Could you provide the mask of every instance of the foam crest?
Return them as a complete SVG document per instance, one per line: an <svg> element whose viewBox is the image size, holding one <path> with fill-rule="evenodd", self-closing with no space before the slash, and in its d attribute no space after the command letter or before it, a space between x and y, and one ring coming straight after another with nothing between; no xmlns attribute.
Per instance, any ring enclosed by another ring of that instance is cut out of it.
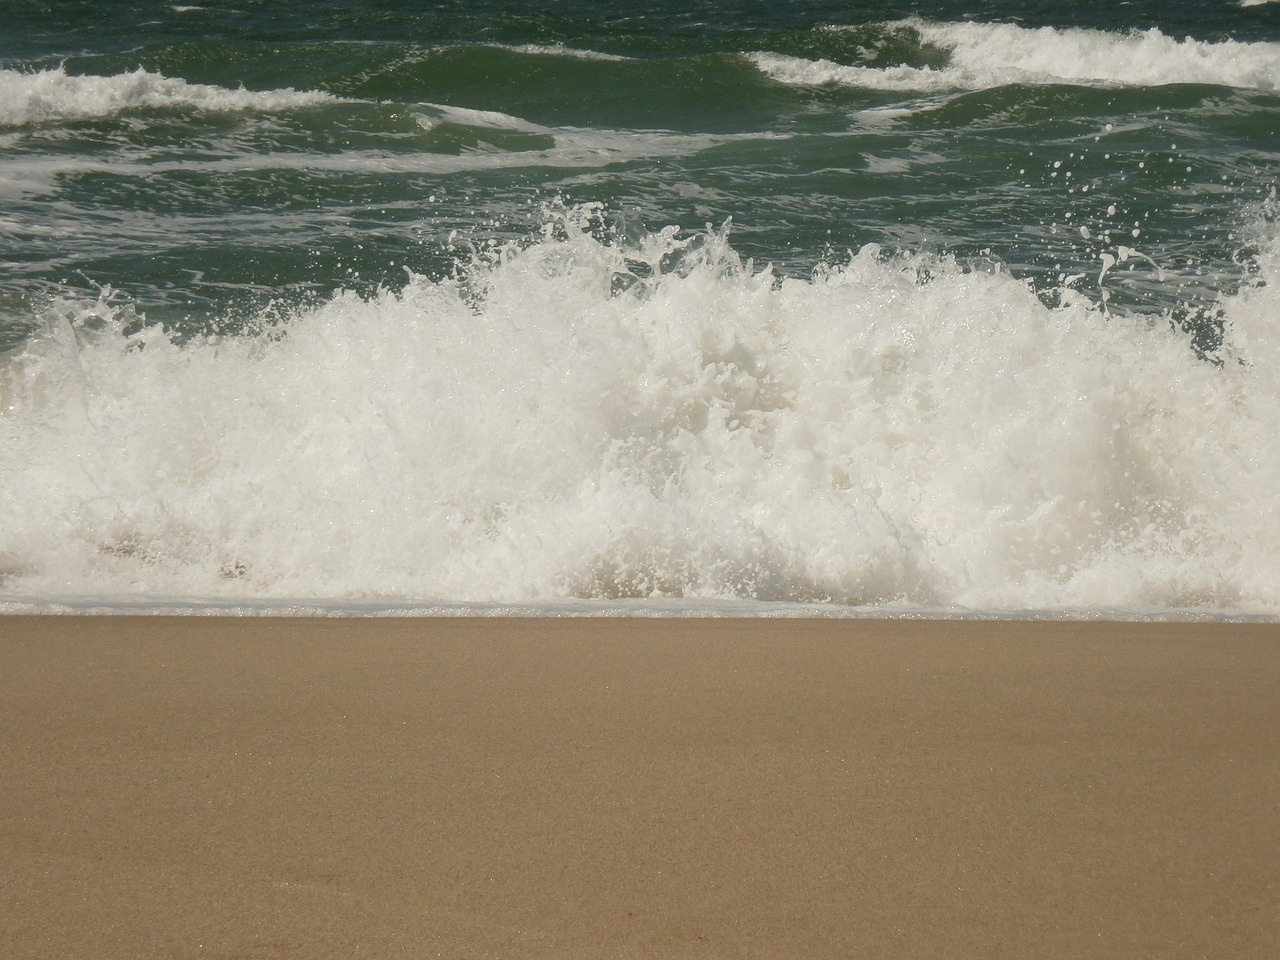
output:
<svg viewBox="0 0 1280 960"><path fill-rule="evenodd" d="M495 49L501 49L532 56L564 57L574 59L604 62L630 62L633 58L621 55L570 47L560 44L545 45L541 44L523 44L515 45L495 43L490 45Z"/></svg>
<svg viewBox="0 0 1280 960"><path fill-rule="evenodd" d="M142 69L110 76L70 75L61 67L28 73L0 68L0 126L14 127L53 121L105 118L136 109L189 108L218 112L247 110L272 111L304 108L336 102L336 98L324 92L292 90L253 91L190 83Z"/></svg>
<svg viewBox="0 0 1280 960"><path fill-rule="evenodd" d="M0 476L8 517L0 533L0 582L8 595L141 594L230 598L339 597L436 602L532 602L571 598L677 597L1010 609L1092 607L1280 610L1280 466L1273 420L1280 393L1277 285L1251 287L1226 303L1227 337L1219 366L1202 360L1164 326L1102 313L1081 296L1050 308L1008 274L969 272L946 260L886 257L872 247L808 280L782 280L739 260L721 233L683 237L672 228L629 247L601 242L569 218L534 245L504 250L460 280L413 277L403 290L363 299L347 293L259 332L179 344L113 299L52 305L41 335L0 367ZM1262 278L1280 279L1273 250Z"/></svg>
<svg viewBox="0 0 1280 960"><path fill-rule="evenodd" d="M1152 86L1179 83L1211 84L1268 91L1280 90L1280 44L1263 42L1176 40L1155 29L1121 34L1081 28L1027 28L1012 24L982 23L934 23L910 20L901 26L917 32L921 43L945 51L949 58L945 67L867 67L767 53L751 54L750 59L773 80L794 85L840 85L882 90L934 92L962 89L980 89L1014 83L1078 83Z"/></svg>
<svg viewBox="0 0 1280 960"><path fill-rule="evenodd" d="M445 122L490 129L537 133L548 133L550 129L545 127L506 113L458 107L454 106L428 103L420 106L419 122L429 129L432 125Z"/></svg>
<svg viewBox="0 0 1280 960"><path fill-rule="evenodd" d="M954 71L904 66L877 68L841 64L825 59L812 60L799 57L768 52L755 52L747 55L747 59L771 79L784 84L796 86L842 86L894 91L930 91L951 90L966 85Z"/></svg>
<svg viewBox="0 0 1280 960"><path fill-rule="evenodd" d="M1280 43L1227 41L1205 42L1189 38L1174 40L1156 29L1120 34L1084 29L1026 28L1009 24L952 23L919 25L923 41L951 50L953 69L977 76L1023 75L1052 82L1063 80L1150 86L1177 83L1198 83L1267 90L1280 88Z"/></svg>

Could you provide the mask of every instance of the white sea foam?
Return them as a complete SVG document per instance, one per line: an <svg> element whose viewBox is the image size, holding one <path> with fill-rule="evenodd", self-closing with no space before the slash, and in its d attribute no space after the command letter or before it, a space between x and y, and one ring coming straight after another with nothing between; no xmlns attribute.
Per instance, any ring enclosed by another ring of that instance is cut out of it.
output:
<svg viewBox="0 0 1280 960"><path fill-rule="evenodd" d="M742 598L985 609L1178 608L1280 612L1280 449L1273 424L1280 399L1280 259L1272 243L1260 266L1268 283L1226 299L1227 339L1221 366L1202 361L1166 325L1105 315L1081 295L1049 308L1008 274L967 272L944 260L887 258L867 247L841 269L785 282L739 262L723 237L651 236L627 251L578 232L571 219L563 230L474 269L469 283L413 278L403 290L366 300L345 293L273 330L179 345L154 327L127 334L128 312L115 301L55 303L43 317L43 334L0 364L0 590L10 596L142 594L253 603L272 597L535 603L575 597Z"/></svg>
<svg viewBox="0 0 1280 960"><path fill-rule="evenodd" d="M58 177L102 172L117 176L145 177L171 172L236 174L268 170L334 171L343 173L443 175L484 170L551 167L565 169L594 169L639 158L686 156L732 141L769 139L771 135L684 134L667 131L635 131L563 127L545 128L532 124L525 127L466 124L548 136L550 146L519 149L493 147L485 143L459 153L407 152L350 149L340 153L284 152L252 153L214 159L166 160L153 162L70 158L41 162L25 159L9 162L0 157L0 195L45 192ZM439 120L423 113L418 119L423 128L430 131Z"/></svg>
<svg viewBox="0 0 1280 960"><path fill-rule="evenodd" d="M508 44L492 44L492 48L507 50L528 55L565 57L573 59L588 60L606 62L621 62L635 59L626 56L564 46L559 44L553 45L527 44L512 45Z"/></svg>
<svg viewBox="0 0 1280 960"><path fill-rule="evenodd" d="M420 105L420 122L428 128L441 122L446 122L475 127L536 133L551 133L551 129L516 116L497 111L480 110L440 104L427 103Z"/></svg>
<svg viewBox="0 0 1280 960"><path fill-rule="evenodd" d="M43 122L110 117L130 110L180 107L219 112L248 110L273 111L304 108L336 102L336 98L325 92L292 90L253 91L190 83L142 69L110 76L70 75L62 67L32 72L0 69L0 126L14 127Z"/></svg>
<svg viewBox="0 0 1280 960"><path fill-rule="evenodd" d="M945 51L950 57L945 67L862 67L767 53L751 54L752 61L775 81L797 85L846 85L873 89L930 92L963 89L980 89L1014 83L1087 83L1129 85L1159 85L1177 83L1202 83L1272 91L1280 89L1280 43L1224 41L1216 42L1169 38L1157 29L1124 34L1077 28L1027 28L1012 24L974 23L934 23L910 20L902 26L916 30L923 42Z"/></svg>

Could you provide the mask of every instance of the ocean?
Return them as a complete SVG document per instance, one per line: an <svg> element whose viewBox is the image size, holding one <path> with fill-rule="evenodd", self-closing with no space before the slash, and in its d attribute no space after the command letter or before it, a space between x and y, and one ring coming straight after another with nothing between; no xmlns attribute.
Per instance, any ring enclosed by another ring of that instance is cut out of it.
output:
<svg viewBox="0 0 1280 960"><path fill-rule="evenodd" d="M1280 2L1154 2L567 2L8 0L0 40L0 609L759 613L1280 617Z"/></svg>

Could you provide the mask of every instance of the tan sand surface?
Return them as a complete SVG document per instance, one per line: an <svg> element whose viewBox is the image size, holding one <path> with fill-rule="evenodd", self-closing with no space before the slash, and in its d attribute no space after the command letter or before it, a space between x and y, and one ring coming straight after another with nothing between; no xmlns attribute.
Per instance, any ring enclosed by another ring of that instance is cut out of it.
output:
<svg viewBox="0 0 1280 960"><path fill-rule="evenodd" d="M4 616L0 620L0 951L4 958L575 958L902 958L1208 958L1273 960L1280 955L1280 626L1252 624L700 619L341 619Z"/></svg>

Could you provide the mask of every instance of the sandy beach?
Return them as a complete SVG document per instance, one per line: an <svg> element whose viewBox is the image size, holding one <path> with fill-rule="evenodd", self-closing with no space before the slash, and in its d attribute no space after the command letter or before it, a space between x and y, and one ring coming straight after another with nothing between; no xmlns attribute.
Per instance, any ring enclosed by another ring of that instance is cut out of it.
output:
<svg viewBox="0 0 1280 960"><path fill-rule="evenodd" d="M1280 626L1256 624L698 619L340 619L12 616L0 618L0 955L9 958L591 958L1271 958L1280 942Z"/></svg>

